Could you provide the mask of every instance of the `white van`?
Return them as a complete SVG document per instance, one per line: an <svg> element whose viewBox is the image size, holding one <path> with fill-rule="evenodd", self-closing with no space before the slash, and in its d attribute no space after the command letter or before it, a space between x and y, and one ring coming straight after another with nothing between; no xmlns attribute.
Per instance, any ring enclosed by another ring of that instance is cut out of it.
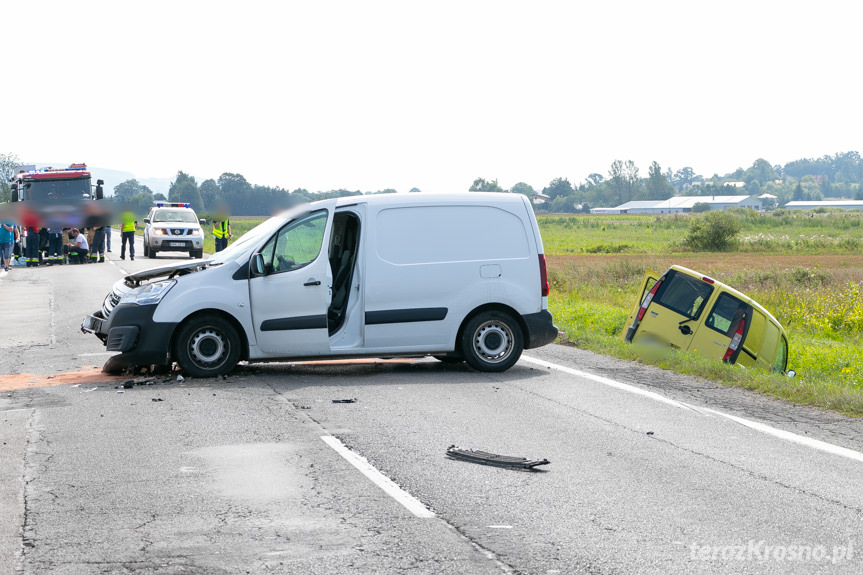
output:
<svg viewBox="0 0 863 575"><path fill-rule="evenodd" d="M464 361L477 370L496 372L512 367L524 349L547 345L559 335L547 307L548 286L542 240L530 203L522 194L476 193L435 195L414 193L343 197L306 204L263 222L210 260L160 267L127 276L116 284L98 312L84 318L81 329L101 337L108 351L123 352L107 362L105 371L118 371L131 366L168 366L176 361L185 373L194 377L217 376L231 371L238 361L432 355L443 361Z"/></svg>

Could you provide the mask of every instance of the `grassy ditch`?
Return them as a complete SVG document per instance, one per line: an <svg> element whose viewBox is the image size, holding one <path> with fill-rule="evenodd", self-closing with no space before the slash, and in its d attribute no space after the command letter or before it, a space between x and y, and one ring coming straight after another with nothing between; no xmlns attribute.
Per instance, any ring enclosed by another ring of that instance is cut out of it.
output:
<svg viewBox="0 0 863 575"><path fill-rule="evenodd" d="M604 216L592 223L586 215L566 224L571 216L540 217L552 288L548 306L569 343L579 347L622 358L636 359L632 350L620 337L638 286L647 268L662 271L672 264L682 265L709 275L740 290L761 303L787 328L790 348L789 368L798 372L794 379L758 370L748 370L704 359L694 354L672 352L658 363L661 367L738 386L798 403L808 404L856 416L863 416L863 257L859 250L862 215L827 214L807 216L756 217L743 228L733 251L722 253L687 253L681 243L690 216ZM601 252L591 251L590 246L613 245L618 242L630 245L622 254L611 249ZM785 221L785 227L775 225L777 221Z"/></svg>

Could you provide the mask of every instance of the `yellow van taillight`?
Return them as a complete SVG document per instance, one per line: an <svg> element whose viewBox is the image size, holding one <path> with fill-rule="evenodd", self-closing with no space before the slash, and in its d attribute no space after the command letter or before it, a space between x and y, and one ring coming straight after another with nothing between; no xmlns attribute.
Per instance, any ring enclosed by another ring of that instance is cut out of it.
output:
<svg viewBox="0 0 863 575"><path fill-rule="evenodd" d="M544 254L539 254L540 279L541 281L541 296L546 298L549 294L550 288L547 277L547 271L546 260Z"/></svg>
<svg viewBox="0 0 863 575"><path fill-rule="evenodd" d="M660 285L662 282L661 280L656 282L642 303L637 315L637 320L641 320L650 304Z"/></svg>
<svg viewBox="0 0 863 575"><path fill-rule="evenodd" d="M745 324L745 319L741 319L738 325L736 332L732 338L724 355L723 362L728 362L737 350L739 347L743 337Z"/></svg>

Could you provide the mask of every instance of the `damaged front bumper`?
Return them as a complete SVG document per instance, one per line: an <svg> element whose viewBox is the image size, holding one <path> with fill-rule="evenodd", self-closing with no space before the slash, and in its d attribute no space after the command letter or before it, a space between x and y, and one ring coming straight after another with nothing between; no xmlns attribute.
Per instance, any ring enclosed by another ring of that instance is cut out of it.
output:
<svg viewBox="0 0 863 575"><path fill-rule="evenodd" d="M82 332L95 334L105 345L107 351L118 351L120 355L112 357L110 361L112 368L122 368L140 365L165 365L171 363L170 354L170 341L177 324L152 321L157 306L121 303L112 309L109 317L105 318L104 312L100 310L84 317L81 326Z"/></svg>

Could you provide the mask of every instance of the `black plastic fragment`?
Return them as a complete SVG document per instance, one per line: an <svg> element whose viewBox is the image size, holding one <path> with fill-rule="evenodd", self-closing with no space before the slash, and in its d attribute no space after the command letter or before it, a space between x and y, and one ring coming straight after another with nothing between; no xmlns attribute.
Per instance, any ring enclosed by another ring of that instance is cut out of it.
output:
<svg viewBox="0 0 863 575"><path fill-rule="evenodd" d="M356 403L358 399L354 398L351 398L353 399L334 399L333 398L332 403Z"/></svg>
<svg viewBox="0 0 863 575"><path fill-rule="evenodd" d="M446 455L454 459L466 461L481 464L507 468L524 469L533 469L541 465L546 465L550 463L547 459L537 460L529 460L523 457L519 457L500 455L482 451L467 449L461 449L452 444L447 450Z"/></svg>

